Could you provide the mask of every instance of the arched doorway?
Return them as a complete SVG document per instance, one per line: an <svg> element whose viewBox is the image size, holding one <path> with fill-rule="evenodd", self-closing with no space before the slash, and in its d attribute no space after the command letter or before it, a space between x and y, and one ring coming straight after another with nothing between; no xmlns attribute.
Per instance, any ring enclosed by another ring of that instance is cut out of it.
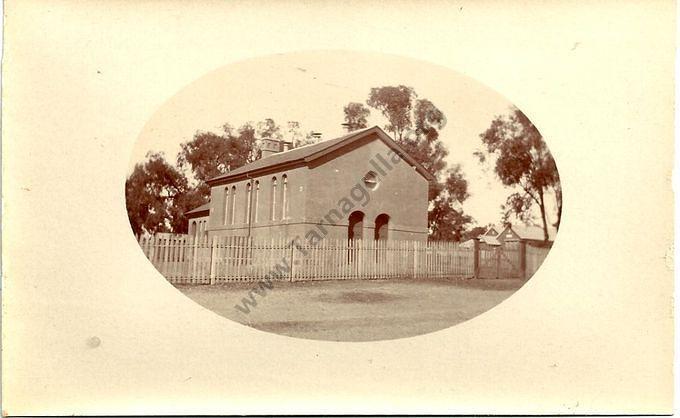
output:
<svg viewBox="0 0 680 418"><path fill-rule="evenodd" d="M374 231L375 249L375 259L376 263L383 263L387 261L387 253L385 250L388 237L388 233L389 215L385 214L379 214L375 219Z"/></svg>
<svg viewBox="0 0 680 418"><path fill-rule="evenodd" d="M363 225L364 213L360 211L356 211L351 213L349 217L348 234L348 240L359 240L363 238Z"/></svg>
<svg viewBox="0 0 680 418"><path fill-rule="evenodd" d="M388 240L388 233L389 215L385 214L381 214L376 217L375 221L374 238L376 240Z"/></svg>
<svg viewBox="0 0 680 418"><path fill-rule="evenodd" d="M357 252L358 250L354 243L355 240L361 240L363 237L363 226L364 212L356 211L351 213L349 217L348 232L348 261L350 264L356 259L359 254Z"/></svg>

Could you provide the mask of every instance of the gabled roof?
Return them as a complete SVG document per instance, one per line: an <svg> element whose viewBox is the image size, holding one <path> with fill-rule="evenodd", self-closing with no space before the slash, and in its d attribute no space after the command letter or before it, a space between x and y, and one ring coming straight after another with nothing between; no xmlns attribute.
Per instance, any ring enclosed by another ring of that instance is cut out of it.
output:
<svg viewBox="0 0 680 418"><path fill-rule="evenodd" d="M498 227L497 229L495 225L490 225L487 229L483 235L490 236L496 236L500 233L498 233ZM494 234L490 234L492 231L496 233Z"/></svg>
<svg viewBox="0 0 680 418"><path fill-rule="evenodd" d="M272 171L278 168L285 169L292 166L303 166L334 151L340 150L359 140L374 134L412 166L424 177L429 181L434 181L435 177L409 155L391 138L377 126L363 129L338 138L332 139L282 152L260 159L222 175L207 180L208 185L214 185L228 183L239 180L249 174L257 175L260 173Z"/></svg>
<svg viewBox="0 0 680 418"><path fill-rule="evenodd" d="M193 217L208 215L210 207L210 203L209 202L205 204L195 208L185 213L186 216ZM195 215L193 216L189 216L190 215Z"/></svg>
<svg viewBox="0 0 680 418"><path fill-rule="evenodd" d="M496 236L486 235L482 235L480 236L479 237L480 241L485 243L489 245L497 246L501 245Z"/></svg>
<svg viewBox="0 0 680 418"><path fill-rule="evenodd" d="M544 240L544 235L542 226L532 226L512 225L511 228L521 239L532 240L538 240L540 241ZM548 233L549 241L554 241L556 233L557 233L556 229L552 227L548 227Z"/></svg>
<svg viewBox="0 0 680 418"><path fill-rule="evenodd" d="M474 238L470 238L462 243L461 246L465 248L473 248L475 240L479 240L481 244L482 243L493 246L499 246L502 244L498 240L496 236L482 235L477 236L479 237Z"/></svg>

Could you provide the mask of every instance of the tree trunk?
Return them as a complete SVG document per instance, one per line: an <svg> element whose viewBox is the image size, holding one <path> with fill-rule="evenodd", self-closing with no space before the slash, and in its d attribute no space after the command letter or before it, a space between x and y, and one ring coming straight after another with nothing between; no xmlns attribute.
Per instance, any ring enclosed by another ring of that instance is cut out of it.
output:
<svg viewBox="0 0 680 418"><path fill-rule="evenodd" d="M543 189L539 187L539 192L540 208L542 221L543 223L544 241L547 242L549 238L547 226L547 220L546 216Z"/></svg>

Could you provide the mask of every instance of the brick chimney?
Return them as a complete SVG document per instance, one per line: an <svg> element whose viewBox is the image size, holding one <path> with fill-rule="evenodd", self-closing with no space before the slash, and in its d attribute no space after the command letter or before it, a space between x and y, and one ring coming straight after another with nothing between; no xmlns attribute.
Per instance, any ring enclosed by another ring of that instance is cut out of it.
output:
<svg viewBox="0 0 680 418"><path fill-rule="evenodd" d="M284 141L267 138L263 138L262 141L262 149L261 147L262 154L261 158L265 158L279 152L286 151L292 148L292 143Z"/></svg>

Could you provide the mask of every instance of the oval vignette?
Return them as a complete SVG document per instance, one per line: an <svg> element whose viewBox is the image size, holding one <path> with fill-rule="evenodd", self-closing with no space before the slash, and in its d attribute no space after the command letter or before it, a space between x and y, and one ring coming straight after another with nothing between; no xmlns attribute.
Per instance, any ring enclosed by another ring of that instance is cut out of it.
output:
<svg viewBox="0 0 680 418"><path fill-rule="evenodd" d="M259 330L300 338L337 341L369 341L411 337L447 328L490 310L522 287L537 272L554 243L561 216L561 186L556 164L541 134L528 117L495 91L448 68L404 57L342 51L278 54L230 64L207 74L180 90L158 109L143 128L133 150L125 186L128 218L142 251L162 276L190 299L224 317Z"/></svg>

